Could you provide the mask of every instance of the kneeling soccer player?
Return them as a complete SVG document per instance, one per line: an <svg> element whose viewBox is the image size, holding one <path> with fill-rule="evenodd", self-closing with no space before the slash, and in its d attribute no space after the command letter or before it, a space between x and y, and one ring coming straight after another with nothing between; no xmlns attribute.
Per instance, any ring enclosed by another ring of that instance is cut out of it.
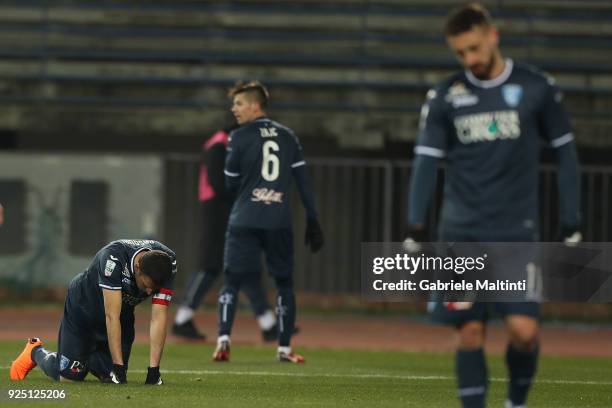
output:
<svg viewBox="0 0 612 408"><path fill-rule="evenodd" d="M145 384L159 385L163 383L158 369L165 343L168 314L167 310L173 293L172 286L176 272L176 261L174 252L160 242L149 240L118 240L108 244L95 255L89 267L73 279L69 286L59 331L58 352L51 352L45 349L41 340L37 338L30 338L24 350L12 364L10 370L10 380L22 381L37 364L51 379L65 381L82 381L89 372L105 383L123 384L127 382L127 368L134 337L134 307L153 294L150 328L150 363Z"/></svg>

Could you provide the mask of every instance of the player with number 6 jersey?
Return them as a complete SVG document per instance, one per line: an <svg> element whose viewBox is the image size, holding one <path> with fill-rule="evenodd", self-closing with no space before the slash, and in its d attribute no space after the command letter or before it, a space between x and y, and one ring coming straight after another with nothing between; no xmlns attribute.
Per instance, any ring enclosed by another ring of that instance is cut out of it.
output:
<svg viewBox="0 0 612 408"><path fill-rule="evenodd" d="M279 330L279 346L277 355L278 361L299 363L304 361L303 357L291 351L290 342L294 329L296 309L292 278L293 264L293 235L291 225L290 200L289 193L294 178L306 212L306 227L305 242L314 253L323 246L323 233L318 223L313 194L300 143L292 130L266 117L265 109L269 96L267 89L259 81L245 84L239 83L229 92L233 102L232 112L241 127L231 132L225 169L227 189L237 194L231 213L226 238L224 262L224 285L219 296L219 335L216 349L213 355L214 361L229 361L230 336L237 304L238 294L241 286L261 279L261 254L265 254L268 272L273 276L278 290L276 311Z"/></svg>
<svg viewBox="0 0 612 408"><path fill-rule="evenodd" d="M289 194L294 173L301 176L306 165L298 139L290 129L266 117L260 117L231 133L225 171L225 175L238 191L230 217L229 225L268 229L290 228L291 222ZM317 219L314 203L309 186L304 185L308 177L296 177L298 188L305 193L303 200L308 219Z"/></svg>

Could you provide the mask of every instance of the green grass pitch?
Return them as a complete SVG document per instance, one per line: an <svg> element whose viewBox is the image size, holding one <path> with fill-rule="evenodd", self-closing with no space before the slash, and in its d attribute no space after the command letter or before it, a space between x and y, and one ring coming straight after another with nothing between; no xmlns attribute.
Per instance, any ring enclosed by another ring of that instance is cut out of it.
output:
<svg viewBox="0 0 612 408"><path fill-rule="evenodd" d="M275 361L275 347L234 346L232 350L232 363L215 363L211 361L212 345L182 344L168 344L162 363L162 374L166 385L159 387L143 386L148 360L148 349L146 345L135 344L128 374L128 386L102 385L89 375L84 383L76 384L55 383L44 376L38 368L32 371L25 382L15 383L8 381L8 367L11 361L22 349L24 342L0 341L0 364L3 373L0 380L0 406L41 406L118 407L126 405L145 408L150 406L183 407L283 407L292 406L315 407L448 407L459 406L455 396L455 382L453 376L453 355L444 353L423 353L327 350L323 349L301 349L307 360L305 365L282 364ZM529 407L612 407L612 361L608 359L553 357L545 357L541 359L537 381L532 391L529 402ZM488 359L492 380L489 389L488 406L502 407L505 394L503 355L492 355ZM65 389L67 397L60 401L12 401L8 399L8 389L48 389L53 388ZM49 349L55 349L55 343L48 342Z"/></svg>

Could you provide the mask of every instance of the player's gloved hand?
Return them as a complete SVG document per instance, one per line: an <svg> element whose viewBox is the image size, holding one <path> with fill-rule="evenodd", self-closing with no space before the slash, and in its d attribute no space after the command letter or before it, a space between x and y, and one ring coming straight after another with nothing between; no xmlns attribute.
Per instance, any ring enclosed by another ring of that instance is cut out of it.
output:
<svg viewBox="0 0 612 408"><path fill-rule="evenodd" d="M582 235L578 227L574 226L562 226L561 228L559 240L560 241L568 245L575 245L582 242Z"/></svg>
<svg viewBox="0 0 612 408"><path fill-rule="evenodd" d="M424 226L415 226L409 225L405 227L404 236L406 237L403 242L403 247L407 252L411 253L420 252L423 248L422 243L428 242L428 237L427 232Z"/></svg>
<svg viewBox="0 0 612 408"><path fill-rule="evenodd" d="M148 367L147 376L145 382L145 384L152 385L163 385L163 381L160 374L159 367L160 366L156 367Z"/></svg>
<svg viewBox="0 0 612 408"><path fill-rule="evenodd" d="M113 364L113 369L110 374L110 378L112 382L112 383L119 384L127 384L126 369L125 365Z"/></svg>
<svg viewBox="0 0 612 408"><path fill-rule="evenodd" d="M315 252L319 251L322 247L324 243L323 231L322 230L319 223L316 219L307 219L306 221L305 242L304 240L306 246L310 246L311 252Z"/></svg>

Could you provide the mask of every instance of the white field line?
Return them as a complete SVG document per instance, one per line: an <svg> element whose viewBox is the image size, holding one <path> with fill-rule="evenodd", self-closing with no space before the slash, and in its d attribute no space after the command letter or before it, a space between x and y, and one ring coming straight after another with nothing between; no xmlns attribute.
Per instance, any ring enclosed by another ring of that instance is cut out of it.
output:
<svg viewBox="0 0 612 408"><path fill-rule="evenodd" d="M280 372L258 371L238 371L206 370L169 370L161 369L162 374L195 375L225 375L248 376L298 377L305 378L345 378L368 379L388 379L393 380L422 381L442 381L455 380L455 376L438 376L432 375L428 376L420 375L402 375L380 374L341 374L319 373L296 373ZM612 381L561 380L546 379L538 380L536 379L536 383L543 384L576 385L607 385L612 386ZM507 378L491 378L490 381L497 382L506 382ZM147 373L147 370L129 370L129 372L136 373ZM5 370L11 367L3 365L0 369Z"/></svg>

